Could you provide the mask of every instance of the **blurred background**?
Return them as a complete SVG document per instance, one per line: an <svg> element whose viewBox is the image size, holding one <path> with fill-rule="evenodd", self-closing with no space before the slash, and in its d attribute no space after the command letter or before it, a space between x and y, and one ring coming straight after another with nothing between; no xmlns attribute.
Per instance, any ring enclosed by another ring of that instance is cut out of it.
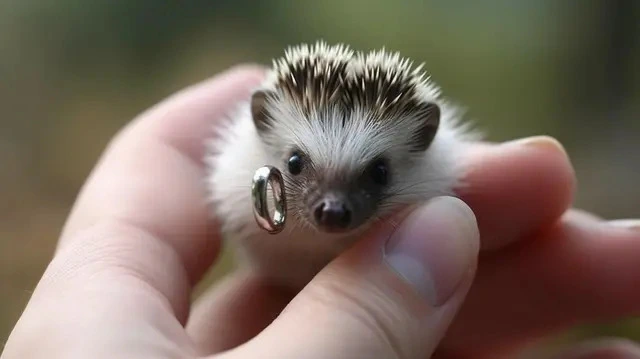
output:
<svg viewBox="0 0 640 359"><path fill-rule="evenodd" d="M243 61L267 63L289 45L323 39L329 42L345 42L360 50L388 47L425 64L446 94L468 106L470 116L495 141L539 134L553 135L566 145L580 180L576 205L609 218L640 217L640 144L636 138L640 133L640 1L589 1L561 2L553 0L460 2L450 1L401 1L333 0L304 2L282 1L221 1L201 0L166 2L154 0L31 1L1 0L0 11L0 343L4 342L49 260L59 231L80 187L110 137L134 116L172 93ZM593 336L614 335L640 340L640 321L631 319L578 328L537 346L531 353L548 352L567 341ZM210 273L205 285L213 281L229 267L228 257Z"/></svg>

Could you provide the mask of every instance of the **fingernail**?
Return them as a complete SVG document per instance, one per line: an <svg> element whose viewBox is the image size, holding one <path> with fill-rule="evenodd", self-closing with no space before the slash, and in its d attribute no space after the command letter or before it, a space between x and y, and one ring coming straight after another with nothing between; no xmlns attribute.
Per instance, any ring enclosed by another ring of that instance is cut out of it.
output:
<svg viewBox="0 0 640 359"><path fill-rule="evenodd" d="M385 248L385 261L400 277L414 287L419 293L425 297L432 306L439 306L446 302L455 291L459 284L465 276L478 253L479 247L479 234L475 217L470 208L462 201L453 197L438 197L419 207L405 219L387 242Z"/></svg>
<svg viewBox="0 0 640 359"><path fill-rule="evenodd" d="M636 231L640 231L640 220L636 219L621 219L619 220L614 220L608 221L608 224L618 227L626 228L632 230Z"/></svg>
<svg viewBox="0 0 640 359"><path fill-rule="evenodd" d="M562 152L566 154L566 151L562 145L559 141L552 137L542 135L544 136L537 136L529 137L512 141L506 142L505 145L514 146L527 146L542 149Z"/></svg>

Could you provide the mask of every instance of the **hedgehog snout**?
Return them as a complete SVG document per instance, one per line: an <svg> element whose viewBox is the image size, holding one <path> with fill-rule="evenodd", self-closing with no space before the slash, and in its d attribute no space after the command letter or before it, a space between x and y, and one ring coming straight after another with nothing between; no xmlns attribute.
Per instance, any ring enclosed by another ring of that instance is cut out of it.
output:
<svg viewBox="0 0 640 359"><path fill-rule="evenodd" d="M353 223L354 211L353 207L347 196L344 196L332 193L325 193L311 205L310 211L311 210L314 223L318 229L327 232L341 232L349 229Z"/></svg>
<svg viewBox="0 0 640 359"><path fill-rule="evenodd" d="M325 230L333 232L334 231L340 231L349 228L350 222L351 224L352 211L348 202L338 200L324 199L317 204L314 209L314 218L318 226Z"/></svg>

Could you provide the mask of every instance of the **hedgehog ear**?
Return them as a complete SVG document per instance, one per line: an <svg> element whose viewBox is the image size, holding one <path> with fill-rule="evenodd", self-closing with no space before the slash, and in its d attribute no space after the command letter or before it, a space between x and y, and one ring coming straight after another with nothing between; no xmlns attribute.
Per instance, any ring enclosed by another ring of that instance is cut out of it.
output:
<svg viewBox="0 0 640 359"><path fill-rule="evenodd" d="M431 144L438 130L440 122L441 110L437 104L433 103L423 103L418 110L419 115L418 118L419 124L412 138L412 152L421 152L427 150Z"/></svg>
<svg viewBox="0 0 640 359"><path fill-rule="evenodd" d="M253 93L251 100L251 113L255 126L259 133L264 133L270 126L270 117L266 108L267 103L270 97L273 97L273 93L271 91L263 90L258 90Z"/></svg>

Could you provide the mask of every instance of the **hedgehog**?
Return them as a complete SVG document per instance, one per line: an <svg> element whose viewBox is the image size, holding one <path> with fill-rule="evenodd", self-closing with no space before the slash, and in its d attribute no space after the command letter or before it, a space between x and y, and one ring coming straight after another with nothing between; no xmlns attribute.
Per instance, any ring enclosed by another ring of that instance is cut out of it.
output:
<svg viewBox="0 0 640 359"><path fill-rule="evenodd" d="M461 107L444 98L440 89L423 70L423 64L415 66L411 60L384 48L366 53L353 50L345 44L329 45L323 41L286 48L281 58L275 59L261 84L218 126L206 152L207 175L206 181L212 213L220 225L224 240L235 248L236 262L272 283L295 288L302 287L330 262L357 241L366 229L407 205L419 204L436 196L455 195L454 189L462 184L464 170L460 157L465 147L480 136L463 123ZM268 164L281 171L284 181L288 206L287 227L275 235L267 233L257 226L252 210L250 188L254 170Z"/></svg>

